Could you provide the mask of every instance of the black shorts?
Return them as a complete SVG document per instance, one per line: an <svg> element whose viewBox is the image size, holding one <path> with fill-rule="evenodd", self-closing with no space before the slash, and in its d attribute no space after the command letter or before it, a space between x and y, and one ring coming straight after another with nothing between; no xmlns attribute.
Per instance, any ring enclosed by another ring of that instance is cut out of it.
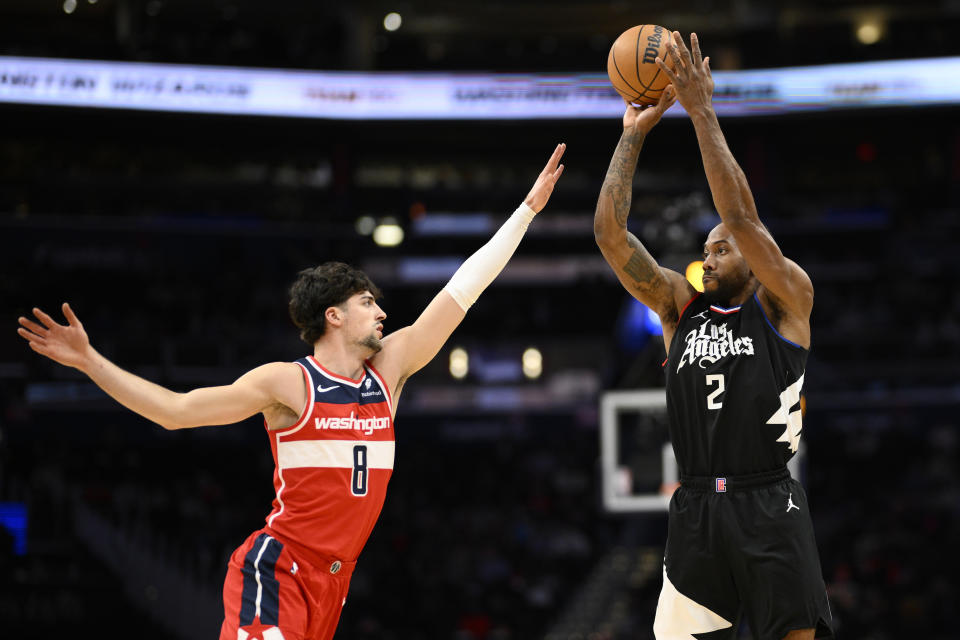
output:
<svg viewBox="0 0 960 640"><path fill-rule="evenodd" d="M682 478L681 487L674 493L669 506L668 537L664 562L664 580L653 630L658 640L689 639L693 634L713 640L735 637L741 615L745 615L756 640L781 640L790 630L816 628L816 638L832 638L831 617L805 492L786 469L777 472L732 478Z"/></svg>

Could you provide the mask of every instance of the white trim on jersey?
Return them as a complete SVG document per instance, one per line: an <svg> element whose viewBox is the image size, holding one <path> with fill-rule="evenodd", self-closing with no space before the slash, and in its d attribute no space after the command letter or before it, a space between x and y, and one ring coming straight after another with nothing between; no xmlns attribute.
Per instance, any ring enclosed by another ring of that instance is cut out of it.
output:
<svg viewBox="0 0 960 640"><path fill-rule="evenodd" d="M306 387L306 395L305 406L298 415L297 421L290 426L280 429L268 429L269 434L277 433L287 435L295 433L301 429L308 423L313 411L315 400L315 395L309 370L300 362L295 362L295 364L300 367L303 374Z"/></svg>
<svg viewBox="0 0 960 640"><path fill-rule="evenodd" d="M391 392L376 370L371 365L367 365L366 369L371 377L379 384L384 393L387 402L391 417L391 421L394 414Z"/></svg>
<svg viewBox="0 0 960 640"><path fill-rule="evenodd" d="M284 429L272 430L271 433L280 433L287 435L297 432L307 424L313 412L315 401L315 394L311 376L308 369L300 362L295 363L301 368L303 373L307 390L305 405L296 422L292 425Z"/></svg>
<svg viewBox="0 0 960 640"><path fill-rule="evenodd" d="M742 305L730 308L724 308L717 305L710 305L710 309L716 312L726 315L731 314L737 312L741 309Z"/></svg>
<svg viewBox="0 0 960 640"><path fill-rule="evenodd" d="M656 640L695 640L695 634L702 634L732 627L733 623L679 592L668 577L664 565L663 576L663 586L659 597L654 624L654 632Z"/></svg>
<svg viewBox="0 0 960 640"><path fill-rule="evenodd" d="M295 433L301 429L309 422L309 418L313 413L315 401L315 396L311 376L308 369L301 363L295 363L300 366L305 377L307 392L306 404L298 421L292 427L282 430L269 431L271 434L275 434L278 451L280 444L279 435L289 435ZM269 517L267 522L268 526L272 526L273 521L284 511L285 506L282 498L282 494L285 487L285 480L282 473L282 468L278 467L277 472L282 484L276 494L280 508L276 513Z"/></svg>
<svg viewBox="0 0 960 640"><path fill-rule="evenodd" d="M779 396L780 406L768 420L766 424L775 425L785 425L785 430L776 441L787 443L791 452L796 453L799 447L803 427L802 420L802 410L799 406L794 412L790 410L800 402L801 391L806 373L802 373L797 380L786 388Z"/></svg>
<svg viewBox="0 0 960 640"><path fill-rule="evenodd" d="M344 384L358 389L366 377L366 368L364 368L364 373L358 381L354 381L346 377L331 373L324 370L321 365L317 362L313 356L308 356L307 360L316 371L325 377L335 382Z"/></svg>
<svg viewBox="0 0 960 640"><path fill-rule="evenodd" d="M281 485L276 494L277 500L280 506L279 510L268 518L267 525L272 526L273 521L284 511L285 507L282 497L283 490L285 489L285 480L282 472L282 468L278 463L277 468L278 477L281 479ZM278 458L281 444L279 438L280 434L276 434L276 443L278 454Z"/></svg>
<svg viewBox="0 0 960 640"><path fill-rule="evenodd" d="M347 440L311 440L278 443L277 463L279 469L306 468L345 468L352 469L354 465L354 447L359 445L367 448L367 467L378 469L393 469L395 449L395 441Z"/></svg>

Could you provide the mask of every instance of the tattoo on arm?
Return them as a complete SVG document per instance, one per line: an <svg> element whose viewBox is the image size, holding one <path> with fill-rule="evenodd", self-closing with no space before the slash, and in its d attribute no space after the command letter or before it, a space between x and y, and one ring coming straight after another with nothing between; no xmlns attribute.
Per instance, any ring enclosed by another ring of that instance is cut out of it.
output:
<svg viewBox="0 0 960 640"><path fill-rule="evenodd" d="M633 175L636 169L638 155L644 140L644 135L625 131L622 135L612 158L600 193L609 194L613 202L616 222L621 228L625 228L632 198Z"/></svg>
<svg viewBox="0 0 960 640"><path fill-rule="evenodd" d="M631 252L625 264L615 264L607 257L608 261L621 277L627 289L635 296L656 311L667 324L675 323L676 311L670 282L665 278L656 261L638 239L626 229L632 198L633 176L635 172L639 153L644 141L644 135L635 131L624 131L612 158L601 189L601 201L597 208L595 224L600 227L612 227L614 223L626 236L627 244ZM607 205L605 197L609 197L611 206ZM621 247L616 255L623 256ZM626 278L633 280L631 285Z"/></svg>
<svg viewBox="0 0 960 640"><path fill-rule="evenodd" d="M664 277L657 263L635 236L628 232L627 241L633 251L628 261L623 267L623 272L634 280L635 288L657 301L654 309L660 316L662 322L671 326L675 326L678 319L677 307L673 302L672 294L669 283Z"/></svg>
<svg viewBox="0 0 960 640"><path fill-rule="evenodd" d="M628 232L627 237L628 243L633 251L628 261L622 268L625 273L635 280L637 286L644 290L650 289L661 276L658 266L650 254L641 244L637 238Z"/></svg>
<svg viewBox="0 0 960 640"><path fill-rule="evenodd" d="M635 250L623 268L624 272L636 281L637 286L644 289L651 285L657 274L656 267L650 264L649 256L645 256L643 250Z"/></svg>

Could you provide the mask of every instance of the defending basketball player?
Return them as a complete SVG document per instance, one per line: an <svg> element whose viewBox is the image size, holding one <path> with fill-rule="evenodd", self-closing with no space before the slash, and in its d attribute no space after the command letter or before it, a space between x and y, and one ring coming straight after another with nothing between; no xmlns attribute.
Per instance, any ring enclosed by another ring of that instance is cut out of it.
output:
<svg viewBox="0 0 960 640"><path fill-rule="evenodd" d="M595 236L603 254L628 292L659 314L668 356L665 366L670 435L681 473L681 485L671 498L663 584L653 630L658 640L735 638L740 617L745 615L756 638L764 640L831 638L829 609L805 493L785 465L797 451L802 427L799 401L809 347L813 288L810 278L797 264L785 257L759 217L746 178L726 143L712 105L713 82L708 59L702 57L696 34L691 36L692 54L676 31L667 49L674 70L658 57L655 61L671 81L656 106L637 108L628 104L623 118L624 130L605 177L595 213ZM695 127L709 187L722 222L709 233L704 245L703 294L698 293L680 273L661 267L626 226L632 198L632 181L642 144L663 113L678 99Z"/></svg>
<svg viewBox="0 0 960 640"><path fill-rule="evenodd" d="M225 616L220 640L332 639L341 614L354 565L380 514L394 462L394 418L404 382L436 355L471 306L507 263L535 215L546 205L564 166L559 163L566 145L559 144L522 204L485 245L469 257L413 324L383 337L385 314L375 301L380 292L364 273L341 263L328 263L301 272L291 288L290 315L313 354L294 362L275 362L255 368L228 385L175 393L121 369L94 350L79 320L68 304L64 303L65 327L37 308L33 311L39 323L21 316L19 332L33 350L64 365L79 369L121 404L169 430L232 423L262 412L275 463L274 481L276 497L264 528L252 534L230 559L224 587Z"/></svg>

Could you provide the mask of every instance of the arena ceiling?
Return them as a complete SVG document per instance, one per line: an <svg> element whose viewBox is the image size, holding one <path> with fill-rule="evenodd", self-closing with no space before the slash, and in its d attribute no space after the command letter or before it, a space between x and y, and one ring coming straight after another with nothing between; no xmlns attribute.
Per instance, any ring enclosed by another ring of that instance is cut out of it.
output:
<svg viewBox="0 0 960 640"><path fill-rule="evenodd" d="M378 0L374 2L323 2L300 0L65 0L4 0L0 14L0 54L38 55L203 63L341 69L504 69L586 70L602 69L607 48L620 32L637 23L657 23L686 32L696 31L715 48L714 60L719 68L757 67L960 54L955 34L960 24L960 0L879 1L875 0L815 0L775 2L760 0L665 0L588 2L584 0L456 0ZM867 44L858 40L857 29L866 22L878 25L879 41ZM402 15L402 27L391 33L384 28L383 17L392 11Z"/></svg>

